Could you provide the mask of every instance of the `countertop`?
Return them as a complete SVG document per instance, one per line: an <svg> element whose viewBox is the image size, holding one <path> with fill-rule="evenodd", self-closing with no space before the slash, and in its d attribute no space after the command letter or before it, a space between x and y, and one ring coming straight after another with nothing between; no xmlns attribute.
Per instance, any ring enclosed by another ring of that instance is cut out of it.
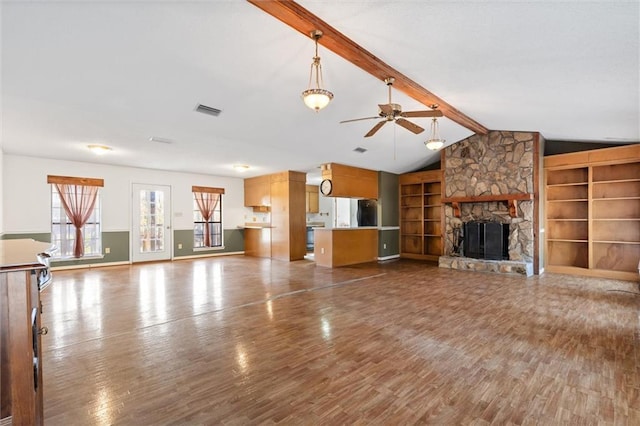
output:
<svg viewBox="0 0 640 426"><path fill-rule="evenodd" d="M341 227L335 228L316 228L317 231L343 231L364 230L378 230L378 226L363 226L361 227L353 227L345 228Z"/></svg>
<svg viewBox="0 0 640 426"><path fill-rule="evenodd" d="M47 266L46 262L43 258L50 256L50 253L54 251L54 246L50 243L41 242L30 239L15 239L13 240L0 240L0 270L30 269L43 267Z"/></svg>
<svg viewBox="0 0 640 426"><path fill-rule="evenodd" d="M270 223L252 222L254 223L246 223L242 226L238 227L240 228L247 229L264 229L273 228Z"/></svg>

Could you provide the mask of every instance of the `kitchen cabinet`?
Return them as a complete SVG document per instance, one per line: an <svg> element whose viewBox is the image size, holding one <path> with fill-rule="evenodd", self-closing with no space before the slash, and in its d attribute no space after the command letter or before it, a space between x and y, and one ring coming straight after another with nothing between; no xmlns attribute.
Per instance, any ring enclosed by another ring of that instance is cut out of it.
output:
<svg viewBox="0 0 640 426"><path fill-rule="evenodd" d="M314 185L306 185L305 194L306 192L306 213L319 213L319 187Z"/></svg>
<svg viewBox="0 0 640 426"><path fill-rule="evenodd" d="M286 171L270 175L271 205L271 258L276 259L290 261L303 259L306 253L306 226L305 199L306 173L291 171Z"/></svg>
<svg viewBox="0 0 640 426"><path fill-rule="evenodd" d="M637 279L638 262L640 258L640 144L545 157L546 269L553 272L633 280Z"/></svg>
<svg viewBox="0 0 640 426"><path fill-rule="evenodd" d="M270 188L270 184L271 184L269 175L265 175L251 178L244 179L244 205L248 207L262 207L271 205Z"/></svg>
<svg viewBox="0 0 640 426"><path fill-rule="evenodd" d="M290 261L303 259L306 253L306 236L305 191L306 173L291 171L286 171L252 178L245 179L245 205L255 208L263 208L256 204L269 205L270 216L270 222L260 224L250 223L245 225L245 255L249 256L268 257L275 259Z"/></svg>
<svg viewBox="0 0 640 426"><path fill-rule="evenodd" d="M317 265L331 268L377 261L378 251L378 230L373 228L351 228L335 229L315 228L314 258Z"/></svg>
<svg viewBox="0 0 640 426"><path fill-rule="evenodd" d="M41 335L46 334L46 327L41 327L41 312L40 291L51 279L48 269L48 257L52 247L50 243L44 243L26 239L0 241L0 322L2 326L0 330L0 424L29 425L43 425L43 409L42 350Z"/></svg>
<svg viewBox="0 0 640 426"><path fill-rule="evenodd" d="M322 179L329 179L332 183L332 191L328 196L334 197L355 198L378 199L378 172L371 170L365 169L334 163L330 163L321 165Z"/></svg>

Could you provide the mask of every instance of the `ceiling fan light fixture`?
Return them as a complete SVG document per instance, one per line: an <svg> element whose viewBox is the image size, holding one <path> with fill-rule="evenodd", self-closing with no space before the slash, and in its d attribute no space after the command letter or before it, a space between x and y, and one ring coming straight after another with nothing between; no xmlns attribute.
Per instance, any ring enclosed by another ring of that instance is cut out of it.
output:
<svg viewBox="0 0 640 426"><path fill-rule="evenodd" d="M243 164L234 164L233 167L237 172L243 172L247 171L250 167L249 165Z"/></svg>
<svg viewBox="0 0 640 426"><path fill-rule="evenodd" d="M322 68L320 62L320 58L318 55L318 41L323 35L322 31L318 30L315 30L310 33L311 38L313 38L315 42L315 54L311 66L308 89L302 92L302 97L306 106L316 111L317 112L327 106L334 97L333 93L323 88ZM315 82L315 87L312 86Z"/></svg>
<svg viewBox="0 0 640 426"><path fill-rule="evenodd" d="M429 149L435 151L441 149L444 145L446 141L440 137L439 132L439 128L437 118L433 118L431 125L431 133L429 139L425 142L425 146Z"/></svg>
<svg viewBox="0 0 640 426"><path fill-rule="evenodd" d="M97 155L102 155L112 150L112 148L104 145L92 144L87 146L87 148Z"/></svg>

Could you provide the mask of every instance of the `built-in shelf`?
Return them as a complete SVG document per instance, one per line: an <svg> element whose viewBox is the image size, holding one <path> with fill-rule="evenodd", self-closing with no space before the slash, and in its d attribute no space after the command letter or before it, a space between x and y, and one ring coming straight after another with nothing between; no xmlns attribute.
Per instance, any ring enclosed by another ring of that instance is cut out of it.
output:
<svg viewBox="0 0 640 426"><path fill-rule="evenodd" d="M442 231L444 227L441 202L442 174L440 170L419 172L401 175L399 180L400 198L401 207L400 212L400 255L407 258L437 261L442 254L443 238Z"/></svg>
<svg viewBox="0 0 640 426"><path fill-rule="evenodd" d="M509 209L509 213L511 217L517 217L517 201L528 201L533 200L534 196L530 193L520 193L518 194L509 194L487 195L476 196L454 197L446 197L441 199L441 203L449 203L452 205L454 212L454 216L459 217L461 216L460 208L460 204L465 203L499 202L507 202Z"/></svg>
<svg viewBox="0 0 640 426"><path fill-rule="evenodd" d="M640 254L640 144L569 154L562 154L545 157L546 199L545 207L546 219L546 269L550 272L571 273L618 279L637 280Z"/></svg>

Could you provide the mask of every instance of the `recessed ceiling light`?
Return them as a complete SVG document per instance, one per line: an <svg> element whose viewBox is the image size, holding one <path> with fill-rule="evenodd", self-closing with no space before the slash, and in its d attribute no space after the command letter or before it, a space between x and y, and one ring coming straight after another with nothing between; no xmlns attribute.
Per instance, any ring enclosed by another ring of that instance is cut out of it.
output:
<svg viewBox="0 0 640 426"><path fill-rule="evenodd" d="M247 171L250 168L249 165L243 164L236 164L232 166L236 171L241 172Z"/></svg>
<svg viewBox="0 0 640 426"><path fill-rule="evenodd" d="M112 150L112 148L104 145L91 144L93 145L88 145L88 149L89 149L94 153L97 155L101 155Z"/></svg>

